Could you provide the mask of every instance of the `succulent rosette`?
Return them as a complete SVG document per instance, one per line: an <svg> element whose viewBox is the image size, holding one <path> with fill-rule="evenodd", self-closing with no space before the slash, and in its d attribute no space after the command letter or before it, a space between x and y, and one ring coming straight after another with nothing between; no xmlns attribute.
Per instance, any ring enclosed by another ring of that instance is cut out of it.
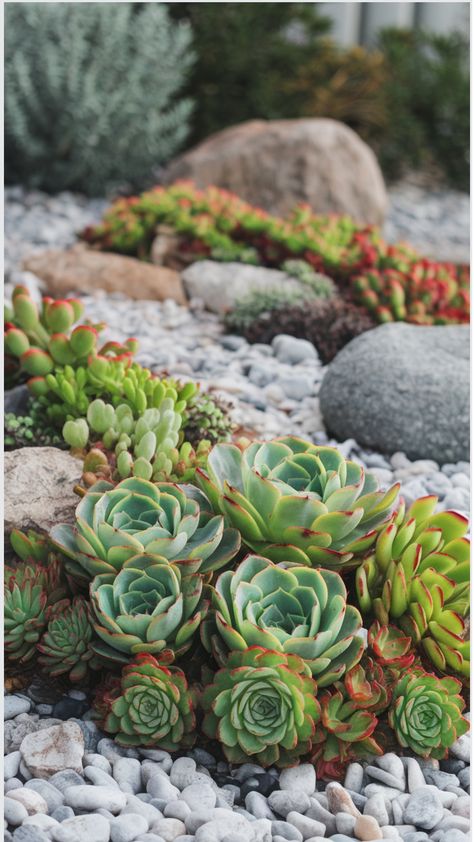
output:
<svg viewBox="0 0 474 842"><path fill-rule="evenodd" d="M318 688L311 676L309 668L302 659L295 655L289 655L264 649L258 645L241 652L235 651L229 655L226 667L216 673L213 683L205 688L200 702L206 714L203 723L203 731L208 737L219 741L229 762L238 763L247 761L249 757L264 767L276 764L281 767L293 765L303 755L309 751L320 714L319 704L315 697Z"/></svg>
<svg viewBox="0 0 474 842"><path fill-rule="evenodd" d="M466 631L464 620L469 610L470 546L465 537L468 526L468 520L458 513L450 511L434 513L437 497L429 496L416 500L405 514L403 505L393 521L380 532L373 551L356 571L356 588L361 609L374 614L381 624L395 623L418 644L440 672L455 671L465 678L469 677L470 655L470 643L465 639Z"/></svg>
<svg viewBox="0 0 474 842"><path fill-rule="evenodd" d="M339 678L359 661L365 644L357 635L363 623L357 609L347 604L347 592L340 575L333 571L296 566L285 569L260 556L248 555L234 571L226 571L220 575L212 592L212 609L202 627L203 642L216 656L221 663L225 663L226 650L244 650L254 645L284 653L298 655L307 663L320 688L326 686Z"/></svg>
<svg viewBox="0 0 474 842"><path fill-rule="evenodd" d="M14 569L5 567L4 574L4 641L7 658L23 663L32 659L36 653L36 646L47 623L47 594L44 570L24 563Z"/></svg>
<svg viewBox="0 0 474 842"><path fill-rule="evenodd" d="M381 526L388 518L397 499L399 486L395 485L385 493L377 490L377 482L371 474L366 474L361 466L344 458L335 448L314 445L299 438L288 436L265 442L253 442L242 451L236 445L225 443L216 445L208 456L207 472L198 469L196 478L215 510L223 513L229 523L239 529L243 540L253 551L274 561L288 561L300 564L339 569L355 566L354 554L366 551L371 547Z"/></svg>
<svg viewBox="0 0 474 842"><path fill-rule="evenodd" d="M151 746L170 751L192 746L195 740L195 729L194 696L188 685L184 674L180 669L162 664L150 654L138 654L129 665L123 667L121 678L112 689L112 694L108 690L97 706L104 716L103 726L106 731L115 735L116 742L125 746Z"/></svg>
<svg viewBox="0 0 474 842"><path fill-rule="evenodd" d="M240 537L236 529L225 529L223 516L212 513L208 502L202 492L191 486L180 487L170 483L156 484L134 476L124 480L115 486L104 480L94 484L77 506L75 526L61 524L53 527L51 534L53 542L73 563L68 565L70 571L81 577L92 578L98 574L117 574L128 559L140 554L163 557L181 567L184 574L191 574L199 570L204 574L220 568L235 555L240 546Z"/></svg>
<svg viewBox="0 0 474 842"><path fill-rule="evenodd" d="M89 669L98 666L91 644L93 633L89 603L83 597L76 597L72 602L65 600L54 607L51 618L45 632L37 646L40 653L39 662L47 673L53 677L68 673L72 682L83 681L86 677Z"/></svg>
<svg viewBox="0 0 474 842"><path fill-rule="evenodd" d="M121 571L117 574L102 574L95 577L90 586L90 594L93 611L93 626L100 640L93 642L94 652L107 661L123 663L138 653L157 654L164 651L176 658L191 646L193 634L199 626L207 610L207 602L201 598L203 585L202 575L196 573L183 576L180 567L164 558L145 554L135 556L124 563Z"/></svg>
<svg viewBox="0 0 474 842"><path fill-rule="evenodd" d="M439 759L446 757L449 749L456 740L470 729L469 723L462 715L464 702L459 693L462 683L453 677L439 678L420 669L412 669L394 687L392 705L388 713L389 721L401 746L407 748L424 757L430 756Z"/></svg>

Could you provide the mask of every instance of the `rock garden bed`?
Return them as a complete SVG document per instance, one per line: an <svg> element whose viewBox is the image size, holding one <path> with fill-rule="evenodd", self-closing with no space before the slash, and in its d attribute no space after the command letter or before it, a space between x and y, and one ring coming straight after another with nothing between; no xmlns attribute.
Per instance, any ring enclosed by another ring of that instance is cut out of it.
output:
<svg viewBox="0 0 474 842"><path fill-rule="evenodd" d="M231 272L264 274L275 270L212 262L208 277L221 279L203 307L206 265L200 261L183 272L80 247L89 260L133 260L136 279L132 297L125 287L96 289L106 268L66 265L38 254L20 271L23 245L7 235L9 290L13 293L7 328L9 426L6 456L6 550L5 839L20 842L242 842L401 841L466 842L469 830L470 746L468 702L469 490L466 326L432 327L394 323L372 328L346 346L329 365L315 342L281 332L254 344L223 326L218 284L231 288ZM446 307L428 302L428 321L465 321L464 275L451 267L435 267L436 283L449 279ZM70 197L49 200L51 212L65 217L62 235L43 244L54 248L74 245L71 230L83 228L88 214ZM148 273L167 271L179 294L140 284L140 267ZM410 304L393 296L394 286L369 314L371 320ZM39 196L17 193L9 201L41 214ZM276 282L304 286L308 281L278 271ZM67 299L37 301L41 284ZM377 261L387 247L376 239ZM125 222L133 204L122 204Z"/></svg>

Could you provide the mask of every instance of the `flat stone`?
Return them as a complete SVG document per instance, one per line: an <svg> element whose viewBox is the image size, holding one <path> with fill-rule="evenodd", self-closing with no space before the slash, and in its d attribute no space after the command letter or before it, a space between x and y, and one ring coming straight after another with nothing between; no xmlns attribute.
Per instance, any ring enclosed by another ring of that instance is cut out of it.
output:
<svg viewBox="0 0 474 842"><path fill-rule="evenodd" d="M400 780L404 780L405 776L404 764L401 758L393 752L389 752L384 755L375 758L374 765L392 775Z"/></svg>
<svg viewBox="0 0 474 842"><path fill-rule="evenodd" d="M376 819L376 820L380 826L389 825L389 817L386 806L385 800L381 794L375 794L367 800L363 811L364 815L369 815Z"/></svg>
<svg viewBox="0 0 474 842"><path fill-rule="evenodd" d="M142 784L141 767L139 760L134 758L117 758L113 764L113 776L122 791L132 794L138 793L141 789Z"/></svg>
<svg viewBox="0 0 474 842"><path fill-rule="evenodd" d="M96 842L109 842L110 836L110 825L108 820L99 814L86 814L64 821L59 827L55 828L51 831L51 835L54 842Z"/></svg>
<svg viewBox="0 0 474 842"><path fill-rule="evenodd" d="M323 836L326 830L324 824L292 810L286 817L286 821L300 831L304 840L311 838L311 836Z"/></svg>
<svg viewBox="0 0 474 842"><path fill-rule="evenodd" d="M132 842L143 833L146 833L148 829L148 823L145 817L138 814L122 814L110 822L110 834L111 842Z"/></svg>
<svg viewBox="0 0 474 842"><path fill-rule="evenodd" d="M80 460L72 457L69 452L53 447L25 447L4 454L5 487L7 491L4 503L5 533L9 534L14 527L23 530L33 529L42 532L49 532L54 524L72 521L79 499L72 489L79 481L82 469ZM31 475L36 477L35 483L31 483Z"/></svg>
<svg viewBox="0 0 474 842"><path fill-rule="evenodd" d="M13 838L14 842L50 842L50 836L40 828L35 826L28 825L17 828L13 834Z"/></svg>
<svg viewBox="0 0 474 842"><path fill-rule="evenodd" d="M283 821L273 821L271 824L271 828L273 840L278 836L283 837L283 839L298 842L303 842L303 834L293 825Z"/></svg>
<svg viewBox="0 0 474 842"><path fill-rule="evenodd" d="M112 767L110 762L106 758L101 755L97 753L85 753L83 760L84 767L92 766L98 768L102 771L110 775L111 775Z"/></svg>
<svg viewBox="0 0 474 842"><path fill-rule="evenodd" d="M3 803L4 813L4 817L8 824L15 827L22 824L22 823L28 816L28 811L25 805L19 800L9 797L5 797Z"/></svg>
<svg viewBox="0 0 474 842"><path fill-rule="evenodd" d="M195 784L191 784L183 789L181 795L181 799L193 810L200 809L213 809L216 804L216 794L212 787L209 785L199 783Z"/></svg>
<svg viewBox="0 0 474 842"><path fill-rule="evenodd" d="M113 777L96 766L85 766L83 771L84 773L84 777L94 785L111 786L120 789L119 785Z"/></svg>
<svg viewBox="0 0 474 842"><path fill-rule="evenodd" d="M421 787L425 785L425 778L420 766L415 758L406 757L404 760L407 772L407 783L409 792L412 793Z"/></svg>
<svg viewBox="0 0 474 842"><path fill-rule="evenodd" d="M74 818L74 812L71 807L64 805L59 807L51 814L54 819L60 823L61 823L69 819Z"/></svg>
<svg viewBox="0 0 474 842"><path fill-rule="evenodd" d="M51 814L54 810L63 805L64 801L63 794L52 784L42 779L32 779L25 784L25 788L37 792L45 801L47 805L48 811Z"/></svg>
<svg viewBox="0 0 474 842"><path fill-rule="evenodd" d="M400 795L400 789L392 787L385 786L381 784L372 783L367 785L364 789L364 795L368 798L375 794L380 794L388 801L392 800Z"/></svg>
<svg viewBox="0 0 474 842"><path fill-rule="evenodd" d="M48 807L46 802L42 796L33 790L24 787L21 789L16 789L9 794L9 798L19 802L26 808L28 815L32 815L39 812L44 813L48 813Z"/></svg>
<svg viewBox="0 0 474 842"><path fill-rule="evenodd" d="M16 778L11 778L4 783L4 793L6 794L10 791L19 788L24 787L22 781L15 777Z"/></svg>
<svg viewBox="0 0 474 842"><path fill-rule="evenodd" d="M152 825L151 830L159 836L163 838L164 842L173 842L178 836L186 834L186 829L185 825L181 820L174 818L162 818Z"/></svg>
<svg viewBox="0 0 474 842"><path fill-rule="evenodd" d="M275 819L275 815L268 805L267 800L260 792L249 792L245 798L245 808L256 818L267 818L271 820Z"/></svg>
<svg viewBox="0 0 474 842"><path fill-rule="evenodd" d="M412 824L421 829L430 830L434 828L443 818L443 808L440 799L432 792L419 791L412 793L404 810L404 821L408 824Z"/></svg>
<svg viewBox="0 0 474 842"><path fill-rule="evenodd" d="M64 722L62 724L27 735L23 740L20 749L23 760L34 777L41 778L48 778L59 771L70 769L80 773L82 769L82 760L84 753L84 741L82 731L75 722Z"/></svg>
<svg viewBox="0 0 474 842"><path fill-rule="evenodd" d="M297 766L283 769L280 774L280 789L290 791L294 790L304 793L310 797L316 790L316 773L313 765L307 763ZM277 339L282 337L275 337Z"/></svg>
<svg viewBox="0 0 474 842"><path fill-rule="evenodd" d="M137 813L145 817L147 820L149 827L160 818L163 816L157 808L134 795L128 794L126 796L127 801L125 807L121 810L120 815L134 814Z"/></svg>
<svg viewBox="0 0 474 842"><path fill-rule="evenodd" d="M344 783L344 788L354 790L357 792L361 791L363 783L363 768L361 764L354 762L348 765L346 772Z"/></svg>
<svg viewBox="0 0 474 842"><path fill-rule="evenodd" d="M28 713L31 708L31 701L22 697L12 694L8 694L4 696L4 720L12 719L22 713Z"/></svg>
<svg viewBox="0 0 474 842"><path fill-rule="evenodd" d="M180 797L180 790L172 784L169 778L163 773L161 774L156 774L148 780L146 787L147 791L153 798L162 799L166 802Z"/></svg>
<svg viewBox="0 0 474 842"><path fill-rule="evenodd" d="M46 815L42 813L38 813L27 817L24 821L22 826L33 826L39 828L47 833L54 827L56 827L60 824L55 819L50 816Z"/></svg>
<svg viewBox="0 0 474 842"><path fill-rule="evenodd" d="M360 816L360 812L355 806L350 796L340 784L336 782L330 782L326 787L325 793L327 797L329 809L331 813L335 814L340 812L344 812L348 813L356 818Z"/></svg>
<svg viewBox="0 0 474 842"><path fill-rule="evenodd" d="M305 792L294 790L275 790L268 798L268 803L271 809L278 814L286 818L289 812L305 813L309 808L311 804L309 797Z"/></svg>
<svg viewBox="0 0 474 842"><path fill-rule="evenodd" d="M18 750L4 756L4 779L7 780L13 778L15 778L18 772L21 756L20 750Z"/></svg>
<svg viewBox="0 0 474 842"><path fill-rule="evenodd" d="M384 769L370 765L366 767L365 771L368 776L374 780L379 781L386 786L404 791L405 789L405 778L403 764L401 768L401 777L392 774Z"/></svg>
<svg viewBox="0 0 474 842"><path fill-rule="evenodd" d="M319 394L321 409L328 431L339 440L354 438L362 445L384 452L404 451L410 459L431 458L440 463L469 458L469 327L460 325L427 327L397 322L382 325L359 336L345 346L327 368ZM387 371L396 372L390 389L386 388ZM345 411L350 404L351 412Z"/></svg>
<svg viewBox="0 0 474 842"><path fill-rule="evenodd" d="M382 837L382 831L377 821L371 815L364 815L358 817L355 822L354 829L354 834L356 838L365 842L371 842L371 840L380 840Z"/></svg>
<svg viewBox="0 0 474 842"><path fill-rule="evenodd" d="M122 808L126 806L126 796L119 789L112 787L98 786L78 785L67 788L64 793L64 799L66 804L70 806L75 810L92 811L102 807L114 814L119 813Z"/></svg>
<svg viewBox="0 0 474 842"><path fill-rule="evenodd" d="M305 815L318 821L325 825L327 834L329 836L336 832L336 823L335 816L326 809L323 804L322 804L313 797L311 799L311 807L307 810ZM349 815L348 813L344 813L344 815Z"/></svg>
<svg viewBox="0 0 474 842"><path fill-rule="evenodd" d="M83 778L76 772L71 769L67 769L56 773L49 779L49 783L55 787L64 794L65 790L70 787L84 784Z"/></svg>
<svg viewBox="0 0 474 842"><path fill-rule="evenodd" d="M292 365L300 363L306 360L318 360L318 355L315 346L307 340L301 339L285 334L278 334L272 341L272 346L276 356L279 361Z"/></svg>
<svg viewBox="0 0 474 842"><path fill-rule="evenodd" d="M457 775L439 770L431 769L425 769L424 773L425 779L428 784L432 784L442 791L448 786L459 786L459 780Z"/></svg>
<svg viewBox="0 0 474 842"><path fill-rule="evenodd" d="M185 822L191 813L191 809L185 801L179 800L175 800L167 803L163 810L163 817L168 818L175 818Z"/></svg>

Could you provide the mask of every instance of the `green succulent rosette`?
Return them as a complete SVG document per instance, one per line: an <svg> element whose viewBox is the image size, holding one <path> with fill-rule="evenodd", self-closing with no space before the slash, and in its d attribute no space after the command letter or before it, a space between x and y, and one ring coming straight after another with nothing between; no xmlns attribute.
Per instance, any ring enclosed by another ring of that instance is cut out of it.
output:
<svg viewBox="0 0 474 842"><path fill-rule="evenodd" d="M470 545L465 536L468 526L468 520L459 513L449 511L434 513L437 497L427 496L414 502L406 514L403 505L393 521L380 532L373 551L356 571L356 589L361 609L364 613L373 613L383 626L393 621L421 648L440 672L457 672L465 679L469 677L470 659L470 644L466 637L465 619L469 611Z"/></svg>
<svg viewBox="0 0 474 842"><path fill-rule="evenodd" d="M339 678L360 660L364 647L363 640L357 635L362 625L361 616L356 608L347 604L347 592L340 575L333 571L296 566L285 569L260 556L248 555L234 571L226 571L220 575L212 592L212 609L201 628L203 643L209 651L213 651L218 661L225 664L227 650L244 650L254 645L288 654L298 655L307 663L319 687L327 686Z"/></svg>
<svg viewBox="0 0 474 842"><path fill-rule="evenodd" d="M184 674L180 669L163 665L150 654L138 654L132 662L123 668L120 683L114 694L115 698L107 699L107 713L102 727L109 733L114 734L117 742L125 746L151 746L170 751L192 747L196 737L195 728L196 722L193 693L189 688Z"/></svg>
<svg viewBox="0 0 474 842"><path fill-rule="evenodd" d="M144 554L135 556L124 563L122 569L117 575L102 574L95 577L90 586L90 595L93 612L93 626L99 639L92 644L95 652L107 662L124 663L138 653L156 654L163 652L175 659L183 654L191 645L193 637L207 611L208 603L202 599L203 580L201 574L195 573L183 576L180 567L164 558Z"/></svg>
<svg viewBox="0 0 474 842"><path fill-rule="evenodd" d="M203 731L210 738L219 741L229 762L241 764L250 758L265 767L275 764L281 767L294 765L301 756L308 753L320 714L319 702L315 699L317 687L308 667L301 658L253 646L244 651L230 653L225 667L216 673L213 683L205 688L201 698L201 704L205 712Z"/></svg>
<svg viewBox="0 0 474 842"><path fill-rule="evenodd" d="M337 569L347 569L356 565L354 555L368 550L374 542L379 528L388 518L397 499L399 486L395 485L385 493L377 490L377 482L371 474L366 474L361 466L344 458L335 448L314 445L299 438L288 436L265 442L253 442L242 451L236 445L224 443L216 445L208 456L207 473L198 468L195 478L208 497L214 509L223 513L228 523L239 529L243 540L253 551L274 561L291 561L299 564Z"/></svg>
<svg viewBox="0 0 474 842"><path fill-rule="evenodd" d="M469 730L470 724L462 715L464 701L459 694L462 684L454 677L439 678L420 669L412 669L394 686L392 705L388 713L389 723L394 730L399 743L404 748L408 748L420 756L441 759L447 756L448 750L455 741Z"/></svg>
<svg viewBox="0 0 474 842"><path fill-rule="evenodd" d="M4 567L4 642L6 655L8 659L24 663L32 659L36 653L36 646L47 624L47 607L48 599L46 587L47 583L43 568L35 568L25 562L15 568Z"/></svg>
<svg viewBox="0 0 474 842"><path fill-rule="evenodd" d="M98 664L91 645L94 633L91 621L91 615L89 603L83 597L76 597L72 602L66 600L53 607L53 615L49 622L45 632L37 646L40 653L39 662L45 671L53 678L67 673L72 682L84 681L90 669L97 668Z"/></svg>
<svg viewBox="0 0 474 842"><path fill-rule="evenodd" d="M52 541L69 558L68 569L77 576L88 580L99 574L117 574L128 559L140 554L163 557L178 564L187 575L197 571L206 574L220 568L236 554L240 546L240 536L236 529L224 528L224 517L212 513L209 503L199 489L167 483L156 484L134 476L124 480L115 486L105 481L96 482L77 505L75 526L61 524L53 527L51 534Z"/></svg>

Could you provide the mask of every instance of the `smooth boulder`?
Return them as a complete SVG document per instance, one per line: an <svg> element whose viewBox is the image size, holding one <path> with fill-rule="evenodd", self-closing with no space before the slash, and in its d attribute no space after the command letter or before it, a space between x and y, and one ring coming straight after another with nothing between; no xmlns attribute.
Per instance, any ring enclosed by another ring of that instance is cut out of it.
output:
<svg viewBox="0 0 474 842"><path fill-rule="evenodd" d="M291 120L252 120L220 131L172 162L165 172L164 181L169 184L180 179L192 179L200 189L212 185L230 190L247 201L277 215L285 216L299 203L308 203L316 213L348 214L361 224L381 224L387 209L387 196L382 174L375 155L369 147L351 128L333 119L307 118Z"/></svg>
<svg viewBox="0 0 474 842"><path fill-rule="evenodd" d="M429 458L441 464L469 459L469 407L470 403L469 326L416 326L404 323L389 323L363 334L346 345L329 366L320 389L320 405L327 429L339 440L355 438L361 445L388 453L403 451L410 459Z"/></svg>

